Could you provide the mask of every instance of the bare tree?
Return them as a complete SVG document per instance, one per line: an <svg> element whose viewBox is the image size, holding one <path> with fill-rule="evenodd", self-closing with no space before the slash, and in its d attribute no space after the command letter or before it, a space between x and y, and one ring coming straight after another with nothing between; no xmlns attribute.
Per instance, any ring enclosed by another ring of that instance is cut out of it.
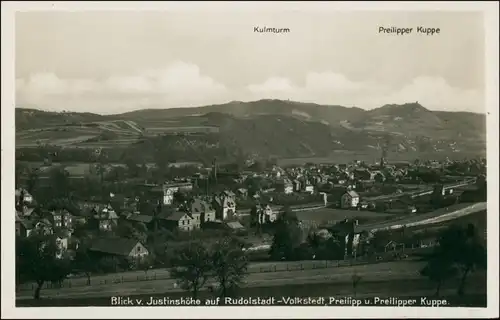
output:
<svg viewBox="0 0 500 320"><path fill-rule="evenodd" d="M357 290L358 285L362 278L361 276L357 274L356 270L354 270L354 272L351 278L352 278L352 285L354 294L354 298L355 296L356 298Z"/></svg>
<svg viewBox="0 0 500 320"><path fill-rule="evenodd" d="M214 274L219 290L220 297L224 300L224 298L233 294L235 290L239 288L243 281L243 279L246 275L248 266L247 258L242 249L241 243L235 239L228 237L217 242L214 248L214 251L212 255L212 259L214 268Z"/></svg>
<svg viewBox="0 0 500 320"><path fill-rule="evenodd" d="M206 247L200 242L193 242L182 248L178 251L173 261L174 266L170 271L172 276L177 279L182 289L191 292L193 299L197 298L199 291L205 284L209 276L209 273L212 268L210 261L210 254Z"/></svg>

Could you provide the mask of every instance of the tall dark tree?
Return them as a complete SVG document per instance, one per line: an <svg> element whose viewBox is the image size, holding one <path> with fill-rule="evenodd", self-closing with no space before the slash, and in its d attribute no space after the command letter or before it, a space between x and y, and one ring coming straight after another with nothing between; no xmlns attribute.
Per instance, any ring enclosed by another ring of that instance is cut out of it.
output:
<svg viewBox="0 0 500 320"><path fill-rule="evenodd" d="M442 284L447 280L456 276L457 272L457 269L451 261L445 257L439 256L441 255L436 255L431 258L426 265L420 272L421 275L427 277L431 281L436 284L436 289L435 296L439 297Z"/></svg>
<svg viewBox="0 0 500 320"><path fill-rule="evenodd" d="M69 198L70 190L69 173L63 168L58 167L51 170L49 175L51 189L54 196L54 198Z"/></svg>
<svg viewBox="0 0 500 320"><path fill-rule="evenodd" d="M219 294L223 302L224 298L235 294L236 290L240 287L247 272L248 265L248 261L242 249L242 243L231 237L227 237L219 241L218 241L213 249L212 259L215 279L218 285Z"/></svg>
<svg viewBox="0 0 500 320"><path fill-rule="evenodd" d="M31 169L33 170L29 170L27 182L27 191L31 194L33 194L34 193L36 188L38 185L39 177L39 173L38 169Z"/></svg>
<svg viewBox="0 0 500 320"><path fill-rule="evenodd" d="M275 231L272 245L270 251L271 256L275 259L285 259L289 260L294 259L296 248L302 243L302 232L298 224L298 220L296 215L288 206L279 217L275 224Z"/></svg>
<svg viewBox="0 0 500 320"><path fill-rule="evenodd" d="M55 236L33 233L29 237L25 238L19 238L16 244L16 254L18 258L16 267L19 273L18 277L25 281L34 281L37 285L34 294L34 299L40 299L40 294L43 284L47 282L61 282L71 271L68 258L60 255L62 250L58 247Z"/></svg>
<svg viewBox="0 0 500 320"><path fill-rule="evenodd" d="M99 261L92 257L89 253L89 249L91 241L86 235L82 235L79 242L79 245L74 258L72 262L72 267L75 272L82 273L87 277L87 285L91 285L91 278L92 274L100 271L99 265Z"/></svg>
<svg viewBox="0 0 500 320"><path fill-rule="evenodd" d="M486 268L486 247L481 239L476 227L472 224L468 224L467 226L453 225L443 231L439 237L439 243L431 257L428 274L435 278L443 274L452 274L456 272L451 269L455 268L459 271L460 279L459 286L457 292L460 296L464 295L467 277L470 273L477 269Z"/></svg>
<svg viewBox="0 0 500 320"><path fill-rule="evenodd" d="M183 289L190 292L193 299L196 299L200 290L205 284L209 277L209 273L212 269L211 259L209 251L206 246L197 241L189 244L176 252L175 257L172 262L174 266L170 271L173 278L177 279Z"/></svg>
<svg viewBox="0 0 500 320"><path fill-rule="evenodd" d="M456 251L455 260L461 273L461 278L458 290L458 295L464 295L465 291L467 276L475 270L486 268L487 264L486 248L479 237L478 230L473 224L470 224L465 227L463 227L461 232L458 234L459 238L457 239L455 244L461 249L460 252Z"/></svg>
<svg viewBox="0 0 500 320"><path fill-rule="evenodd" d="M140 172L140 168L136 161L134 159L130 158L129 158L125 160L125 164L126 164L129 177L134 178L140 177L139 176Z"/></svg>
<svg viewBox="0 0 500 320"><path fill-rule="evenodd" d="M144 224L139 224L141 223L134 224L130 222L126 221L121 221L118 227L117 231L117 235L121 237L126 238L134 239L141 242L141 243L145 244L147 241L148 236L147 229Z"/></svg>
<svg viewBox="0 0 500 320"><path fill-rule="evenodd" d="M361 281L362 278L355 270L353 274L351 277L353 290L354 292L354 297L356 297L357 293L357 289L360 281Z"/></svg>

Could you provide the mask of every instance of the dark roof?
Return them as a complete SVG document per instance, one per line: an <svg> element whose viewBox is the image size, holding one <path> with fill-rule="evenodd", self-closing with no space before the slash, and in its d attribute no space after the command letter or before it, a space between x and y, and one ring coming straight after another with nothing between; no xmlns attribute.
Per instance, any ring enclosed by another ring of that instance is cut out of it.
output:
<svg viewBox="0 0 500 320"><path fill-rule="evenodd" d="M66 229L60 229L55 232L55 234L56 236L62 239L70 237L70 231Z"/></svg>
<svg viewBox="0 0 500 320"><path fill-rule="evenodd" d="M32 230L35 226L34 222L29 220L21 220L21 224L28 230Z"/></svg>
<svg viewBox="0 0 500 320"><path fill-rule="evenodd" d="M199 213L203 212L214 211L210 204L203 200L199 199L194 199L192 203L191 204L191 212L194 213Z"/></svg>
<svg viewBox="0 0 500 320"><path fill-rule="evenodd" d="M116 237L112 238L105 237L107 238L96 238L92 243L90 249L92 251L106 253L114 255L127 256L137 244L140 242L134 239L120 238Z"/></svg>
<svg viewBox="0 0 500 320"><path fill-rule="evenodd" d="M243 225L240 222L236 221L232 221L234 222L227 222L226 224L229 228L234 229L244 229Z"/></svg>
<svg viewBox="0 0 500 320"><path fill-rule="evenodd" d="M161 193L163 192L163 188L160 186L154 186L156 187L152 187L149 191L153 193Z"/></svg>
<svg viewBox="0 0 500 320"><path fill-rule="evenodd" d="M351 191L347 191L347 194L349 194L349 196L354 197L352 198L359 197L358 193L354 191L350 190Z"/></svg>
<svg viewBox="0 0 500 320"><path fill-rule="evenodd" d="M170 216L175 212L175 209L173 207L169 207L166 206L162 207L160 212L158 213L157 218L160 219L166 219Z"/></svg>
<svg viewBox="0 0 500 320"><path fill-rule="evenodd" d="M35 208L27 208L23 213L24 216L31 216L32 214L35 210Z"/></svg>
<svg viewBox="0 0 500 320"><path fill-rule="evenodd" d="M135 221L136 222L149 223L153 220L153 216L148 215L136 214L131 214L131 215L127 217L127 220Z"/></svg>
<svg viewBox="0 0 500 320"><path fill-rule="evenodd" d="M189 217L189 215L187 215L187 213L179 211L173 212L170 216L166 217L166 220L174 221L178 221L183 217L186 215Z"/></svg>

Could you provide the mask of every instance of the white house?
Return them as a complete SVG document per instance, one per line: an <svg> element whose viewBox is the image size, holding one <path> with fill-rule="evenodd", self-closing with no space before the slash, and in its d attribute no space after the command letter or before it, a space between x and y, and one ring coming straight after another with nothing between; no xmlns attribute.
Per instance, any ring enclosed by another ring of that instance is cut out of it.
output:
<svg viewBox="0 0 500 320"><path fill-rule="evenodd" d="M221 194L214 197L213 206L216 212L216 218L219 219L224 220L235 215L236 213L236 203L234 193L225 191Z"/></svg>
<svg viewBox="0 0 500 320"><path fill-rule="evenodd" d="M269 204L265 205L257 204L253 209L252 207L251 213L252 223L255 224L262 224L271 223L277 220L277 213L273 210Z"/></svg>
<svg viewBox="0 0 500 320"><path fill-rule="evenodd" d="M20 199L22 194L23 199L23 203L19 205L21 205L21 206L25 204L30 204L34 201L33 196L26 190L21 188L15 190L15 194L16 204Z"/></svg>
<svg viewBox="0 0 500 320"><path fill-rule="evenodd" d="M178 183L167 183L163 185L163 204L166 205L171 205L173 202L175 193L183 190L188 191L193 189L193 186L191 182L180 182Z"/></svg>
<svg viewBox="0 0 500 320"><path fill-rule="evenodd" d="M314 192L314 186L309 184L308 183L305 187L305 191L304 189L305 192L313 194Z"/></svg>
<svg viewBox="0 0 500 320"><path fill-rule="evenodd" d="M56 241L58 248L58 253L56 254L56 258L61 259L66 251L68 250L68 237L60 236L58 236L56 240Z"/></svg>
<svg viewBox="0 0 500 320"><path fill-rule="evenodd" d="M341 198L341 207L344 208L350 208L357 207L360 199L358 194L354 191L350 190L343 194Z"/></svg>

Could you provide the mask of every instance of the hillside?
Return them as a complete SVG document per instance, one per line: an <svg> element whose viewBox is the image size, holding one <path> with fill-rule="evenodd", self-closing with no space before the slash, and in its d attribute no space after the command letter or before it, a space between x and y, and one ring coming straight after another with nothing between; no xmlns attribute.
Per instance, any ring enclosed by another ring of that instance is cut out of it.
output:
<svg viewBox="0 0 500 320"><path fill-rule="evenodd" d="M235 101L224 104L190 108L176 108L160 110L156 109L140 110L126 113L119 115L120 118L137 120L160 119L166 119L206 114L207 113L219 113L231 115L238 118L245 118L263 115L276 115L296 117L303 120L307 120L319 122L323 121L331 125L336 125L345 120L352 120L356 119L363 114L364 110L357 108L349 108L341 106L320 105L312 103L304 103L291 101L275 100L259 100L251 102L243 102Z"/></svg>
<svg viewBox="0 0 500 320"><path fill-rule="evenodd" d="M350 124L355 128L361 129L367 131L381 131L404 135L410 137L415 137L426 136L430 138L441 139L445 139L459 137L463 135L468 135L469 137L481 139L485 132L485 119L484 115L462 112L457 113L440 111L436 112L428 110L417 102L400 105L386 105L366 112L356 121Z"/></svg>
<svg viewBox="0 0 500 320"><path fill-rule="evenodd" d="M50 145L65 148L120 148L133 157L135 153L148 158L153 157L151 146L169 153L174 161L199 161L201 157L235 158L242 154L252 157L272 157L283 158L306 157L328 157L333 152L352 151L380 155L382 146L387 146L388 152L408 155L411 159L422 153L434 153L447 154L465 152L480 153L485 151L485 115L461 112L456 113L431 111L417 103L398 105L386 105L376 109L365 111L360 109L276 100L261 100L247 103L233 102L227 104L193 108L154 110L142 110L116 115L104 116L88 113L63 113L45 112L32 109L16 109L16 145L17 149L45 145Z"/></svg>
<svg viewBox="0 0 500 320"><path fill-rule="evenodd" d="M66 112L62 113L54 112L50 112L33 109L16 108L15 113L16 131L20 130L31 129L74 124L78 124L84 122L98 121L104 118L103 116L97 114L89 113Z"/></svg>

